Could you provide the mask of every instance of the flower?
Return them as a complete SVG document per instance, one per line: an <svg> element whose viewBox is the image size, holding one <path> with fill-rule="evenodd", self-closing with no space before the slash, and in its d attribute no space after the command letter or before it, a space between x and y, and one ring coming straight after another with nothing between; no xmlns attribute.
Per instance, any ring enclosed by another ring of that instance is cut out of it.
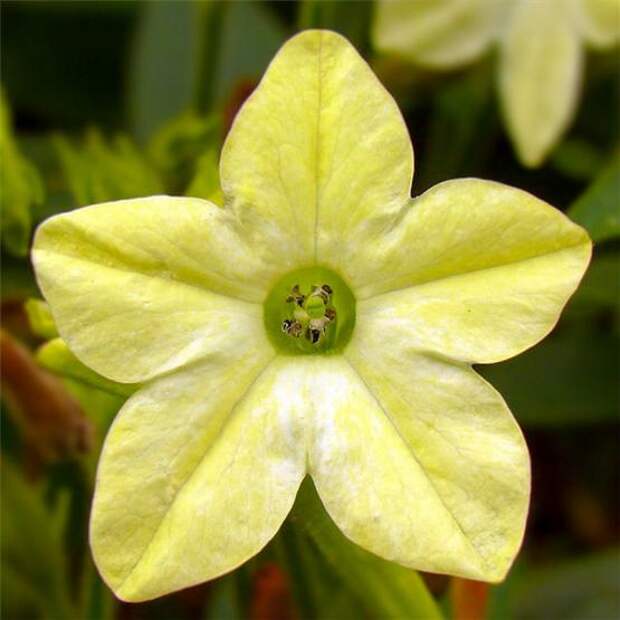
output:
<svg viewBox="0 0 620 620"><path fill-rule="evenodd" d="M92 552L102 576L119 597L132 602L148 599L219 576L251 558L274 536L291 507L302 479L309 473L330 516L349 539L386 558L414 568L492 581L502 580L520 545L528 506L530 482L528 452L519 428L499 394L472 370L471 363L500 362L535 344L551 330L586 268L592 250L587 234L555 209L523 191L483 180L465 179L442 183L412 201L413 154L408 132L396 105L349 42L331 31L305 31L285 44L236 118L219 161L224 207L197 199L160 196L95 205L50 218L37 230L33 255L38 280L63 338L82 362L111 380L144 384L123 406L107 437L99 464L90 529Z"/></svg>
<svg viewBox="0 0 620 620"><path fill-rule="evenodd" d="M536 167L542 163L572 121L577 104L582 74L584 43L598 50L613 46L620 38L620 0L380 0L373 32L374 41L379 49L399 54L416 63L434 69L452 69L474 61L483 55L495 41L500 47L498 79L499 92L508 130L520 160L525 166Z"/></svg>

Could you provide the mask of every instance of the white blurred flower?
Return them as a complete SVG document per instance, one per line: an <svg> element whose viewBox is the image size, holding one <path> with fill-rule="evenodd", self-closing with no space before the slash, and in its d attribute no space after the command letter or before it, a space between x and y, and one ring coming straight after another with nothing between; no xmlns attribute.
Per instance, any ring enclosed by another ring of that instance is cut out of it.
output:
<svg viewBox="0 0 620 620"><path fill-rule="evenodd" d="M373 36L375 44L380 50L398 54L419 65L438 70L454 69L476 60L494 44L499 46L498 86L507 127L521 162L526 166L535 167L540 165L572 121L578 98L582 73L584 44L600 50L617 44L620 34L620 0L380 0L374 25Z"/></svg>

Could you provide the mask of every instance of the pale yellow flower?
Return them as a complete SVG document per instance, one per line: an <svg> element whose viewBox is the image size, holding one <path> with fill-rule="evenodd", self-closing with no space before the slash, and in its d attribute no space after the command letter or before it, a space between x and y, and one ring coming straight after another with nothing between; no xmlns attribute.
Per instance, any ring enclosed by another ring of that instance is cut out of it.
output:
<svg viewBox="0 0 620 620"><path fill-rule="evenodd" d="M617 44L620 34L620 0L379 0L373 34L376 46L381 50L398 54L420 65L442 70L460 67L476 60L494 44L499 46L498 87L507 127L521 162L532 167L540 165L561 137L573 119L581 86L584 45L597 49L606 49Z"/></svg>
<svg viewBox="0 0 620 620"><path fill-rule="evenodd" d="M309 30L291 39L273 60L262 81L238 115L221 154L220 170L224 207L196 199L161 196L96 205L50 218L37 231L33 255L38 280L63 338L82 362L111 380L144 384L125 404L108 434L100 461L91 522L91 545L100 573L119 597L136 602L226 574L258 552L275 534L291 508L301 481L310 474L328 513L348 538L385 558L410 567L492 581L503 579L521 543L531 487L528 452L520 431L501 396L472 370L471 364L502 361L533 345L550 331L588 264L591 248L587 234L558 211L525 192L488 181L466 179L442 183L412 201L413 152L408 132L396 105L352 46L336 33Z"/></svg>

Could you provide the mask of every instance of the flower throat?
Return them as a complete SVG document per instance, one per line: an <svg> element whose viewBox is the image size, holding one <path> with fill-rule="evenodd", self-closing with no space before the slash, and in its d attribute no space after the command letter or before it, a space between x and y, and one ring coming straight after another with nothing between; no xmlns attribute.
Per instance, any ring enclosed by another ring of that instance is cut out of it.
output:
<svg viewBox="0 0 620 620"><path fill-rule="evenodd" d="M332 353L341 351L350 339L355 322L355 300L350 289L338 274L321 267L311 267L294 271L281 278L272 289L264 303L264 322L267 333L274 347L281 353L296 355L301 354Z"/></svg>

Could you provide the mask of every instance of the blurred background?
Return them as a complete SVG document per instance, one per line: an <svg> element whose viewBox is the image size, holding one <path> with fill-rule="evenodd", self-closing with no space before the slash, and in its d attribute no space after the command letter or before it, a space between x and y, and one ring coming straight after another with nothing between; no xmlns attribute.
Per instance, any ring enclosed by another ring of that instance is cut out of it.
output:
<svg viewBox="0 0 620 620"><path fill-rule="evenodd" d="M1 7L2 105L0 123L2 235L2 425L0 466L2 474L2 618L12 619L189 619L416 618L501 619L520 618L605 620L620 617L619 491L620 193L619 123L620 60L617 46L583 47L580 58L583 67L572 115L541 163L534 168L520 164L498 94L500 46L490 42L477 56L455 66L431 66L397 45L385 45L376 2L306 0L299 2L251 2L3 1ZM553 204L587 227L596 243L592 265L554 332L540 345L511 361L478 369L504 396L523 429L532 454L533 497L524 547L505 583L495 587L436 575L418 575L368 555L341 537L311 494L301 498L279 534L260 555L222 579L147 603L130 605L118 602L95 573L87 541L88 517L98 454L106 429L130 392L82 367L61 341L35 283L28 255L33 228L49 215L97 202L161 193L220 199L217 169L219 151L235 114L282 43L296 31L312 27L328 27L347 36L372 66L403 111L416 151L415 195L450 177L477 176L518 186ZM466 37L455 21L451 38ZM439 0L441 6L459 3L454 0ZM398 20L416 19L414 11Z"/></svg>

